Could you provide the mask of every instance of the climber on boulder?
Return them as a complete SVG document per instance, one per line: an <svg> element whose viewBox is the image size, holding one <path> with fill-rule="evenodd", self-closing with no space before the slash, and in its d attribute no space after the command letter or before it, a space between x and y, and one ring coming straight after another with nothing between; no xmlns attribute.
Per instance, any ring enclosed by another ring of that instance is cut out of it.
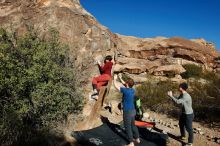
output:
<svg viewBox="0 0 220 146"><path fill-rule="evenodd" d="M99 97L97 96L101 87L107 84L110 79L111 81L112 75L111 77L111 72L113 64L112 60L112 56L109 55L105 57L104 62L104 66L103 64L102 66L100 61L97 61L97 62L101 75L98 76L93 78L92 83L93 88L93 92L91 94L92 98L96 99Z"/></svg>

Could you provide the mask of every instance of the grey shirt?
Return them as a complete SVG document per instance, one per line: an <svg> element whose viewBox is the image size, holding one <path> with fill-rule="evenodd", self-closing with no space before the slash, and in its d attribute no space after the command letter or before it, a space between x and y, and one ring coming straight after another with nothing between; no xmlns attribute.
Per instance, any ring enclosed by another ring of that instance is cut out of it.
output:
<svg viewBox="0 0 220 146"><path fill-rule="evenodd" d="M181 104L182 106L182 113L187 114L192 114L193 113L192 104L192 100L191 96L187 93L184 93L180 95L178 99L172 96L171 97L175 103L176 101L177 104Z"/></svg>

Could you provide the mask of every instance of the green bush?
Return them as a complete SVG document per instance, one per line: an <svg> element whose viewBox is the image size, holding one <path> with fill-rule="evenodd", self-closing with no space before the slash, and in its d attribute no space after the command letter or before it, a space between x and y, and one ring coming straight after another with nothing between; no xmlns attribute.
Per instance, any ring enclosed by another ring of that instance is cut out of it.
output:
<svg viewBox="0 0 220 146"><path fill-rule="evenodd" d="M202 74L202 67L198 66L199 65L190 64L186 64L182 66L185 68L186 72L182 73L181 76L185 79L191 78L192 77L196 78L200 78Z"/></svg>
<svg viewBox="0 0 220 146"><path fill-rule="evenodd" d="M141 97L143 104L144 108L150 109L154 111L161 112L165 111L170 112L177 110L177 109L173 103L172 105L172 103L167 95L167 92L171 90L175 92L176 94L178 85L173 83L169 80L165 81L160 81L156 83L154 82L149 81L144 83L143 85L137 87L136 89L136 93L138 97Z"/></svg>
<svg viewBox="0 0 220 146"><path fill-rule="evenodd" d="M217 73L210 71L205 70L205 72L204 70L201 76L201 78L202 78L208 81L212 81L211 82L218 78L218 73Z"/></svg>
<svg viewBox="0 0 220 146"><path fill-rule="evenodd" d="M47 40L39 38L37 34L30 32L24 36L19 38L13 37L3 29L0 29L0 112L0 140L1 144L12 145L18 145L19 141L23 140L26 142L30 141L36 133L56 127L56 125L64 120L68 114L77 114L81 111L83 104L82 96L80 94L77 71L74 66L74 64L70 59L68 46L63 45L59 42L57 30L51 29L50 32L50 36Z"/></svg>
<svg viewBox="0 0 220 146"><path fill-rule="evenodd" d="M206 77L207 80L193 79L192 79L188 81L189 85L189 87L188 91L192 98L193 102L193 107L195 115L195 119L202 122L208 122L206 123L216 122L220 122L219 111L220 113L220 74L213 73L209 72L205 72L207 76ZM174 95L177 96L179 95L178 88L178 84L172 82L168 80L169 81L160 81L156 83L152 81L149 78L149 81L140 86L139 85L136 89L137 93L137 96L141 97L143 102L143 105L145 109L149 109L154 111L164 113L174 117L177 116L177 112L180 108L175 104L167 97L167 91L171 90L174 91Z"/></svg>
<svg viewBox="0 0 220 146"><path fill-rule="evenodd" d="M198 81L196 81L190 82L190 88L189 92L192 97L193 101L193 107L196 117L197 120L205 122L219 122L220 120L219 115L218 115L220 111L220 78L216 78L215 82L210 80L210 81L206 83L202 83Z"/></svg>

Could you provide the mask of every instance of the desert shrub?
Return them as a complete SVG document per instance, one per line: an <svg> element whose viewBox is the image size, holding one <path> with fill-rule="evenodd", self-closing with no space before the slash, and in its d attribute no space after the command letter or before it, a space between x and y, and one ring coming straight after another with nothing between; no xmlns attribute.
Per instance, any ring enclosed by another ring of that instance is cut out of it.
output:
<svg viewBox="0 0 220 146"><path fill-rule="evenodd" d="M199 65L190 64L186 64L182 66L185 68L186 72L182 73L181 76L185 79L191 78L192 77L196 78L200 78L202 74L202 67L198 66Z"/></svg>
<svg viewBox="0 0 220 146"><path fill-rule="evenodd" d="M150 109L154 111L161 112L172 112L173 110L177 110L177 109L173 103L172 103L167 95L167 92L171 90L175 93L177 92L176 88L177 90L178 85L173 83L169 80L165 81L154 82L150 81L146 82L142 85L136 88L137 96L141 97L142 99L143 104L144 108L146 108Z"/></svg>
<svg viewBox="0 0 220 146"><path fill-rule="evenodd" d="M59 42L57 30L51 29L49 37L47 40L41 38L36 34L32 32L28 32L25 36L17 38L18 37L13 37L3 29L0 29L0 134L0 141L2 145L24 145L29 142L41 131L47 131L52 128L56 127L56 125L64 120L68 114L78 114L81 110L83 105L83 101L81 96L77 79L78 74L73 62L70 59L68 46L64 45Z"/></svg>
<svg viewBox="0 0 220 146"><path fill-rule="evenodd" d="M216 72L204 70L202 74L201 73L201 78L202 78L210 82L214 81L214 80L219 78L219 73L214 73Z"/></svg>
<svg viewBox="0 0 220 146"><path fill-rule="evenodd" d="M198 121L211 123L212 122L219 122L220 120L219 114L220 110L220 79L219 74L214 73L208 73L210 77L206 77L207 80L194 79L188 80L189 87L188 91L192 98L193 102L193 107L195 115L195 119ZM174 91L174 96L178 96L179 94L178 89L178 85L177 83L173 83L170 81L162 81L156 82L156 83L149 79L150 80L142 85L141 85L136 88L137 94L139 96L142 98L144 108L163 113L167 114L174 117L178 115L177 112L180 108L178 108L178 105L174 104L167 96L167 91L171 90Z"/></svg>
<svg viewBox="0 0 220 146"><path fill-rule="evenodd" d="M175 73L173 72L165 72L165 76L169 78L174 78L175 77Z"/></svg>
<svg viewBox="0 0 220 146"><path fill-rule="evenodd" d="M206 82L208 83L202 83L198 81L196 81L190 82L190 88L189 92L192 97L193 101L193 107L196 117L196 119L200 121L211 122L219 122L220 120L219 116L218 115L220 111L220 82L220 78L215 79L217 80Z"/></svg>

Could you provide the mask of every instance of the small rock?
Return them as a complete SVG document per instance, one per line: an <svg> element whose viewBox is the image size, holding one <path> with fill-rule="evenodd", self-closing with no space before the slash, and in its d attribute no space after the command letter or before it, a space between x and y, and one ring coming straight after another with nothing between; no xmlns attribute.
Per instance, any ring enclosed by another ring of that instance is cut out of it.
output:
<svg viewBox="0 0 220 146"><path fill-rule="evenodd" d="M201 131L203 129L199 128L195 128L196 131Z"/></svg>
<svg viewBox="0 0 220 146"><path fill-rule="evenodd" d="M143 117L147 119L148 118L150 117L148 113L145 112L143 115Z"/></svg>
<svg viewBox="0 0 220 146"><path fill-rule="evenodd" d="M215 137L211 135L206 135L208 136L206 137L211 139Z"/></svg>
<svg viewBox="0 0 220 146"><path fill-rule="evenodd" d="M217 142L219 138L217 137L215 137L213 138L215 142Z"/></svg>
<svg viewBox="0 0 220 146"><path fill-rule="evenodd" d="M153 122L158 123L158 120L156 119L153 120L155 121Z"/></svg>
<svg viewBox="0 0 220 146"><path fill-rule="evenodd" d="M200 135L204 135L204 132L200 131L199 132Z"/></svg>
<svg viewBox="0 0 220 146"><path fill-rule="evenodd" d="M162 132L163 134L167 134L167 131L163 130Z"/></svg>

